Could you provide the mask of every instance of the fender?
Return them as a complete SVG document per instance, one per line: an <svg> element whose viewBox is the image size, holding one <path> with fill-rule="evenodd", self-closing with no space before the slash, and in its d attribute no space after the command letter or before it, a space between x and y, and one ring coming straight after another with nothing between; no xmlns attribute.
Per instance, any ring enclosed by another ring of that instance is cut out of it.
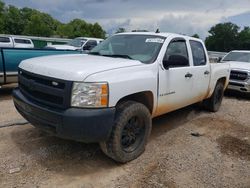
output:
<svg viewBox="0 0 250 188"><path fill-rule="evenodd" d="M102 72L93 74L85 79L84 82L96 82L101 81L109 83L109 107L115 107L120 100L125 97L140 92L149 91L153 93L153 102L154 100L153 109L153 114L157 107L157 92L158 80L158 76L157 72L158 72L157 64L146 64L141 66L126 67L118 69L104 71Z"/></svg>

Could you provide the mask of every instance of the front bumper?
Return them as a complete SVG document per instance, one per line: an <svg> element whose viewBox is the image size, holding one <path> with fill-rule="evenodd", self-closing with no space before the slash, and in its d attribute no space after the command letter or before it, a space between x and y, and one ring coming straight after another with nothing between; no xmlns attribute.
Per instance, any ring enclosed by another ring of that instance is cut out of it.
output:
<svg viewBox="0 0 250 188"><path fill-rule="evenodd" d="M238 91L244 93L249 93L250 91L250 79L247 80L249 81L241 82L243 81L238 81L230 80L229 83L228 88L226 89Z"/></svg>
<svg viewBox="0 0 250 188"><path fill-rule="evenodd" d="M91 143L103 141L107 140L110 135L113 124L114 124L115 108L95 109L89 109L71 108L64 110L60 110L37 104L28 99L21 93L19 89L15 89L13 92L13 96L14 104L19 113L34 126L39 128L43 130L54 134L59 137L83 142L87 143Z"/></svg>

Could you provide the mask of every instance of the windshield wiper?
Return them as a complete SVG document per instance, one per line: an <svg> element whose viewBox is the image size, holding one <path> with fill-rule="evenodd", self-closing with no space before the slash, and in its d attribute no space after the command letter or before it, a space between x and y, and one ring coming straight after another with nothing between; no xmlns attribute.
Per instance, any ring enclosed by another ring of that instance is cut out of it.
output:
<svg viewBox="0 0 250 188"><path fill-rule="evenodd" d="M112 54L114 55L102 55L104 56L118 58L123 58L130 59L134 59L128 55L116 54Z"/></svg>
<svg viewBox="0 0 250 188"><path fill-rule="evenodd" d="M98 52L90 52L87 54L94 55L98 55L108 57L120 58L133 59L133 58L128 55L116 54L111 54L113 55L109 54L111 55L107 54L101 54Z"/></svg>

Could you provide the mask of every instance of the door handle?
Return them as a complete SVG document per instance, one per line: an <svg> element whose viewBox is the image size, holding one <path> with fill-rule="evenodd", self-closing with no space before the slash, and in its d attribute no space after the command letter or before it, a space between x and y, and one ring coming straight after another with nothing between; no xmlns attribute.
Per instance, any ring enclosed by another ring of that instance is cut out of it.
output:
<svg viewBox="0 0 250 188"><path fill-rule="evenodd" d="M185 76L185 78L191 78L193 75L191 73L187 73Z"/></svg>
<svg viewBox="0 0 250 188"><path fill-rule="evenodd" d="M211 73L209 71L205 71L204 74L207 75Z"/></svg>

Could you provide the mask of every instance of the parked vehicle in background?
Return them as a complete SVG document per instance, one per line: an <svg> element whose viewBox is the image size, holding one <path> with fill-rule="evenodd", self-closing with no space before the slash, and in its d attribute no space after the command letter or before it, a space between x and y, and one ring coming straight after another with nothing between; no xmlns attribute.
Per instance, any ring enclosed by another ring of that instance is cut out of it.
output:
<svg viewBox="0 0 250 188"><path fill-rule="evenodd" d="M0 48L4 47L11 48L34 48L34 45L31 39L25 38L23 38L11 36L0 35Z"/></svg>
<svg viewBox="0 0 250 188"><path fill-rule="evenodd" d="M78 54L82 52L77 51L61 50L41 49L33 49L13 48L0 48L0 87L3 85L12 83L16 83L18 79L17 77L18 73L18 67L21 61L27 59L35 57L51 55L64 54Z"/></svg>
<svg viewBox="0 0 250 188"><path fill-rule="evenodd" d="M222 62L227 62L230 64L231 68L230 77L230 81L227 89L234 90L245 93L250 93L250 51L241 51L237 50L239 51L232 51L225 56L221 61Z"/></svg>
<svg viewBox="0 0 250 188"><path fill-rule="evenodd" d="M208 51L208 55L209 57L210 63L216 63L220 62L222 58L226 55L228 54L225 52L220 52L212 51Z"/></svg>
<svg viewBox="0 0 250 188"><path fill-rule="evenodd" d="M153 118L198 102L203 102L205 108L213 112L218 111L222 102L224 90L227 86L229 79L229 65L224 63L218 64L210 64L207 52L203 40L177 34L161 33L132 32L117 34L105 40L88 54L74 55L66 55L31 59L23 61L19 67L19 87L12 92L15 106L22 116L28 120L32 125L52 133L60 137L85 142L99 142L103 152L114 160L124 163L133 160L143 153L151 131Z"/></svg>
<svg viewBox="0 0 250 188"><path fill-rule="evenodd" d="M103 39L97 38L96 38L78 37L68 42L68 44L62 45L49 45L45 47L48 48L55 49L72 50L89 51L95 47L96 46L103 41Z"/></svg>

